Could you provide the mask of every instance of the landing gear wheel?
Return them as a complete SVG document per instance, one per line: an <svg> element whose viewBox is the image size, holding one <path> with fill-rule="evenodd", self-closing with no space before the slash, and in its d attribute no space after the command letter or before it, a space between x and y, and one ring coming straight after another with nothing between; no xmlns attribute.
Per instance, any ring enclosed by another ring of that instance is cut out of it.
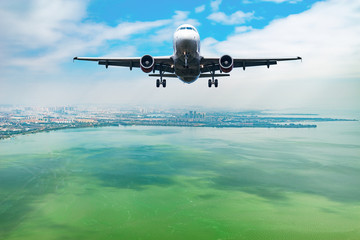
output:
<svg viewBox="0 0 360 240"><path fill-rule="evenodd" d="M218 81L219 80L215 79L214 84L215 88L219 87L218 86Z"/></svg>
<svg viewBox="0 0 360 240"><path fill-rule="evenodd" d="M211 88L212 84L212 82L210 78L208 81L208 87Z"/></svg>
<svg viewBox="0 0 360 240"><path fill-rule="evenodd" d="M166 86L166 79L164 79L162 83L164 89Z"/></svg>
<svg viewBox="0 0 360 240"><path fill-rule="evenodd" d="M156 87L159 88L160 86L160 80L158 78L156 81Z"/></svg>

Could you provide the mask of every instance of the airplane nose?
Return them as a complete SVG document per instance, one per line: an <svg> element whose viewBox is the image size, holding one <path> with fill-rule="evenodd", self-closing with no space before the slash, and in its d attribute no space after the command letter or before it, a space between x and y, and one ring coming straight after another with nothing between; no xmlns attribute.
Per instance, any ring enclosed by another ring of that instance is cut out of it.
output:
<svg viewBox="0 0 360 240"><path fill-rule="evenodd" d="M182 30L184 31L179 31L176 35L175 42L177 51L184 52L193 51L193 49L197 49L198 43L198 36L195 32L187 30Z"/></svg>
<svg viewBox="0 0 360 240"><path fill-rule="evenodd" d="M179 48L184 49L188 49L193 48L193 47L196 43L195 39L194 39L190 37L188 38L181 38L181 40L177 42L178 49Z"/></svg>
<svg viewBox="0 0 360 240"><path fill-rule="evenodd" d="M191 32L190 32L188 33L187 33L183 35L182 34L182 39L185 40L196 40L196 35Z"/></svg>

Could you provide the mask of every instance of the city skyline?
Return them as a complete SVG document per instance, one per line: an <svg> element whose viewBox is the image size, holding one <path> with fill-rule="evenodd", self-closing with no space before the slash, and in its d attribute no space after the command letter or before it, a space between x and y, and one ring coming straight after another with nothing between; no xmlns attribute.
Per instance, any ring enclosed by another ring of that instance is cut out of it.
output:
<svg viewBox="0 0 360 240"><path fill-rule="evenodd" d="M224 107L240 109L334 109L359 110L360 72L358 68L360 58L357 53L360 49L358 44L360 27L359 15L359 3L352 1L250 1L206 1L163 4L157 8L158 4L145 4L147 11L137 9L128 2L109 1L105 4L100 1L17 1L0 3L2 39L0 42L1 54L6 61L1 67L2 75L0 79L0 104L40 104L44 105L93 104L151 105L165 107L196 106L220 108ZM167 89L155 89L155 80L138 70L131 72L127 69L113 67L108 69L89 63L72 63L72 57L78 55L107 56L168 55L172 53L171 39L174 29L182 23L192 23L198 28L202 42L202 54L208 56L225 54L230 52L233 57L303 56L303 63L283 63L276 66L233 71L230 79L221 79L219 88L215 90L206 88L207 82L200 80L191 87L175 80L169 81Z"/></svg>
<svg viewBox="0 0 360 240"><path fill-rule="evenodd" d="M317 128L317 123L339 121L359 121L356 119L343 116L334 118L311 113L287 113L264 111L204 111L177 109L167 110L158 110L141 108L124 110L116 107L76 106L41 107L21 106L6 106L0 105L0 139L15 137L21 135L52 131L66 129L98 127L108 127L113 126L117 127L126 126L195 127L220 128Z"/></svg>

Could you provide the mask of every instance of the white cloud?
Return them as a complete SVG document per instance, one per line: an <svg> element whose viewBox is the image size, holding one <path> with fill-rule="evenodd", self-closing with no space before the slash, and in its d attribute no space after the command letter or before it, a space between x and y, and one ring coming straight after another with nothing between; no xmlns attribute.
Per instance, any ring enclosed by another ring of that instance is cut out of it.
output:
<svg viewBox="0 0 360 240"><path fill-rule="evenodd" d="M300 2L302 2L302 0L243 0L243 3L246 4L259 2L263 1L261 2L271 2L279 4L280 3L285 3L285 2L294 4Z"/></svg>
<svg viewBox="0 0 360 240"><path fill-rule="evenodd" d="M68 62L75 55L87 54L96 52L99 47L103 46L105 41L110 40L127 40L131 36L138 33L148 31L154 28L165 25L168 21L161 21L147 22L122 23L114 27L110 27L99 24L81 24L70 26L68 27L74 31L59 31L60 38L55 41L49 40L48 42L44 41L41 45L38 41L37 47L27 46L26 43L17 48L10 43L8 47L11 49L15 49L21 55L19 56L13 53L9 52L10 56L6 56L8 60L5 65L24 67L30 70L52 71L60 67L60 63ZM26 54L30 51L39 51L34 56ZM30 43L31 46L34 43Z"/></svg>
<svg viewBox="0 0 360 240"><path fill-rule="evenodd" d="M205 9L205 5L201 5L201 6L195 8L195 12L198 13L200 13L204 11Z"/></svg>
<svg viewBox="0 0 360 240"><path fill-rule="evenodd" d="M213 51L214 47L220 42L215 39L210 37L209 38L205 38L205 39L201 41L201 54L202 56L211 57L218 57L219 55Z"/></svg>
<svg viewBox="0 0 360 240"><path fill-rule="evenodd" d="M354 93L360 90L360 2L348 0L339 2L334 0L317 3L308 11L271 22L265 29L256 29L243 33L236 33L224 41L212 43L204 52L211 52L216 55L230 54L234 57L253 57L257 58L266 57L284 57L299 56L303 57L303 62L279 62L278 66L274 66L269 69L265 67L249 68L244 72L237 69L233 70L230 83L232 87L228 89L228 96L238 94L237 102L246 101L248 105L252 98L254 105L270 106L274 107L297 106L337 108L341 107L360 109L360 96ZM250 82L245 79L250 79L256 83ZM244 92L238 89L248 89Z"/></svg>
<svg viewBox="0 0 360 240"><path fill-rule="evenodd" d="M1 18L0 27L2 34L1 43L8 42L15 46L21 46L25 45L34 48L41 46L51 45L62 38L63 34L60 30L68 27L72 23L81 19L85 14L85 4L80 1L54 1L34 0L28 2L28 6L26 10L22 9L22 5L25 1L15 1L14 5L8 7L11 9L6 9L3 2L1 3L0 14Z"/></svg>
<svg viewBox="0 0 360 240"><path fill-rule="evenodd" d="M254 29L250 26L240 26L235 28L235 33L242 33L247 32L252 30Z"/></svg>
<svg viewBox="0 0 360 240"><path fill-rule="evenodd" d="M175 15L172 18L167 25L156 31L155 34L150 37L150 40L156 42L170 42L172 41L172 37L176 28L182 24L186 23L194 26L198 26L201 24L195 19L193 19L189 18L189 16L190 12L184 11L175 11Z"/></svg>
<svg viewBox="0 0 360 240"><path fill-rule="evenodd" d="M96 53L100 48L104 48L105 41L111 40L122 41L127 40L136 34L152 31L161 28L152 40L162 41L164 36L168 37L169 28L174 29L173 24L179 24L187 20L195 25L199 23L194 20L188 19L188 12L177 11L172 19L158 20L150 22L122 22L113 27L107 25L103 23L85 22L81 21L86 17L86 6L87 2L78 0L71 1L67 0L56 0L52 1L40 0L33 0L31 1L21 1L10 4L6 1L0 3L0 30L2 33L0 40L0 57L7 60L0 68L13 67L23 67L29 70L52 71L59 68L61 63L71 61L72 57L83 54ZM24 3L27 7L22 7Z"/></svg>
<svg viewBox="0 0 360 240"><path fill-rule="evenodd" d="M232 25L245 23L247 21L254 18L254 12L251 12L245 13L241 11L237 11L229 16L222 12L219 12L213 13L207 17L210 20L226 25Z"/></svg>
<svg viewBox="0 0 360 240"><path fill-rule="evenodd" d="M302 73L297 76L334 78L359 76L360 70L357 66L360 66L360 13L360 4L352 1L341 2L333 1L315 3L312 9L300 14L290 16L286 18L273 21L264 30L255 30L242 34L238 34L230 37L225 41L220 43L216 46L218 51L223 52L231 52L237 56L284 56L299 55L303 57L304 61L301 65ZM246 46L246 48L238 47L240 46Z"/></svg>
<svg viewBox="0 0 360 240"><path fill-rule="evenodd" d="M210 5L213 12L214 10L214 12L219 10L219 7L222 2L222 0L214 0L212 1L211 1Z"/></svg>
<svg viewBox="0 0 360 240"><path fill-rule="evenodd" d="M282 3L286 2L291 3L297 3L303 1L301 0L260 0L266 2Z"/></svg>

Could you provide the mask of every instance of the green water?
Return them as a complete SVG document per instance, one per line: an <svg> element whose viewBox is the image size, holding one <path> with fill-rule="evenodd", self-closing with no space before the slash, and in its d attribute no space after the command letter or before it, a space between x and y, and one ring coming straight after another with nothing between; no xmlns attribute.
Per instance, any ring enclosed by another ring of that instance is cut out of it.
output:
<svg viewBox="0 0 360 240"><path fill-rule="evenodd" d="M163 127L114 127L67 130L23 136L0 141L0 239L306 239L360 239L360 124L356 122L334 122L321 124L315 129L231 129Z"/></svg>

